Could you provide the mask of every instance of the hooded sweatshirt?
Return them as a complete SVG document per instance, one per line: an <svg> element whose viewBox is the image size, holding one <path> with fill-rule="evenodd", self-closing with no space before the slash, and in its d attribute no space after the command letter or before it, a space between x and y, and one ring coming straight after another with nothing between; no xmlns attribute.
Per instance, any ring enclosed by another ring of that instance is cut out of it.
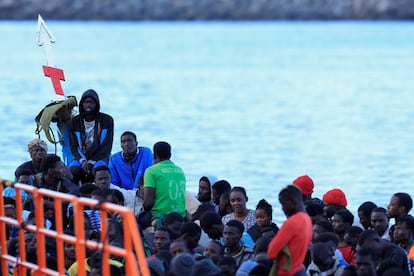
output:
<svg viewBox="0 0 414 276"><path fill-rule="evenodd" d="M83 160L87 160L93 163L99 160L102 160L108 163L112 148L114 124L112 116L100 112L100 103L98 95L94 90L90 89L83 93L79 106L79 114L71 119L69 126L70 132L70 139L71 151L75 159L82 163ZM85 111L82 107L86 97L91 97L96 103L96 107L94 116L94 127L93 140L90 144L86 145L86 140L85 125L84 121L85 117Z"/></svg>

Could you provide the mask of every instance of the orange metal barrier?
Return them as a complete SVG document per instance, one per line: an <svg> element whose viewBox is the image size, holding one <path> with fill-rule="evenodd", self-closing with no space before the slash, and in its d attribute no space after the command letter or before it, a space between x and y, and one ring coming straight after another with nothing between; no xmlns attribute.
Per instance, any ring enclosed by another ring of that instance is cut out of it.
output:
<svg viewBox="0 0 414 276"><path fill-rule="evenodd" d="M3 186L13 186L16 190L16 219L5 217L4 198L0 196L0 241L1 253L0 258L2 275L8 275L8 265L13 265L13 275L27 276L26 271L31 271L31 275L65 275L64 258L64 243L71 243L75 245L76 251L76 260L78 264L78 276L86 276L85 268L86 248L97 250L102 250L102 275L109 276L110 272L109 259L111 254L124 258L125 275L139 275L150 276L136 220L132 210L125 207L108 203L99 204L97 200L83 198L61 193L46 189L39 189L29 185L15 183L0 178L0 193L3 194ZM85 206L93 208L99 207L101 219L101 242L90 241L85 239L83 210ZM124 248L115 247L109 245L106 235L108 229L106 211L118 212L123 216ZM65 235L62 223L63 215L61 205L66 202L73 203L74 213L75 236ZM35 210L35 225L26 224L23 220L23 205L21 189L33 195ZM6 224L18 227L18 241L19 258L7 254ZM24 236L25 230L36 234L37 250L37 264L26 262L25 240ZM56 225L56 230L45 229L43 205L44 198L52 198L54 202ZM46 247L45 240L46 236L56 239L57 272L46 267Z"/></svg>

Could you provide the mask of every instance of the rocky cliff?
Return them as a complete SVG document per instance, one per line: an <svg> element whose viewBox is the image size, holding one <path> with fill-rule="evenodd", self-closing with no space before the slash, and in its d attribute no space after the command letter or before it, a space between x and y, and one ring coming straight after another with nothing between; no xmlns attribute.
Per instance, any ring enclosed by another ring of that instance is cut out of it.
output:
<svg viewBox="0 0 414 276"><path fill-rule="evenodd" d="M86 1L80 0L0 0L0 19L36 19L37 14L41 14L44 18L60 20L338 20L347 19L380 20L403 20L414 19L414 0L90 0Z"/></svg>

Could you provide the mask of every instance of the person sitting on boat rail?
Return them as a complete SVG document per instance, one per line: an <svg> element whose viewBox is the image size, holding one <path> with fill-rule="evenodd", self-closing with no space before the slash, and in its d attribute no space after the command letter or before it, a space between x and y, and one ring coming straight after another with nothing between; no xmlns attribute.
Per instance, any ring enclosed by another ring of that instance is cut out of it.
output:
<svg viewBox="0 0 414 276"><path fill-rule="evenodd" d="M109 167L112 179L112 184L128 190L138 189L140 178L142 178L146 169L152 165L153 165L153 155L151 149L138 145L136 134L130 131L125 131L121 136L120 141L122 150L112 155L109 162Z"/></svg>
<svg viewBox="0 0 414 276"><path fill-rule="evenodd" d="M94 90L90 89L83 93L79 106L79 114L71 119L69 125L71 151L74 157L74 159L70 165L73 176L74 183L79 183L79 179L83 183L93 181L93 167L97 161L102 160L108 164L112 148L114 124L113 119L110 115L100 112L100 103L98 95Z"/></svg>

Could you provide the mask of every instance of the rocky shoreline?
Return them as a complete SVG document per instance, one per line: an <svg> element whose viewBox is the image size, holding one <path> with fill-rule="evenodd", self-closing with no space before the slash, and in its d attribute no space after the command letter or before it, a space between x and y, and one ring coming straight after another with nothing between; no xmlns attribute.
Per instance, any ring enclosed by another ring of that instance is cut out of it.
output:
<svg viewBox="0 0 414 276"><path fill-rule="evenodd" d="M414 0L92 0L88 1L78 0L47 1L41 0L0 0L0 20L29 20L37 18L37 14L41 14L44 18L58 20L113 20L136 21L167 20L414 20Z"/></svg>

